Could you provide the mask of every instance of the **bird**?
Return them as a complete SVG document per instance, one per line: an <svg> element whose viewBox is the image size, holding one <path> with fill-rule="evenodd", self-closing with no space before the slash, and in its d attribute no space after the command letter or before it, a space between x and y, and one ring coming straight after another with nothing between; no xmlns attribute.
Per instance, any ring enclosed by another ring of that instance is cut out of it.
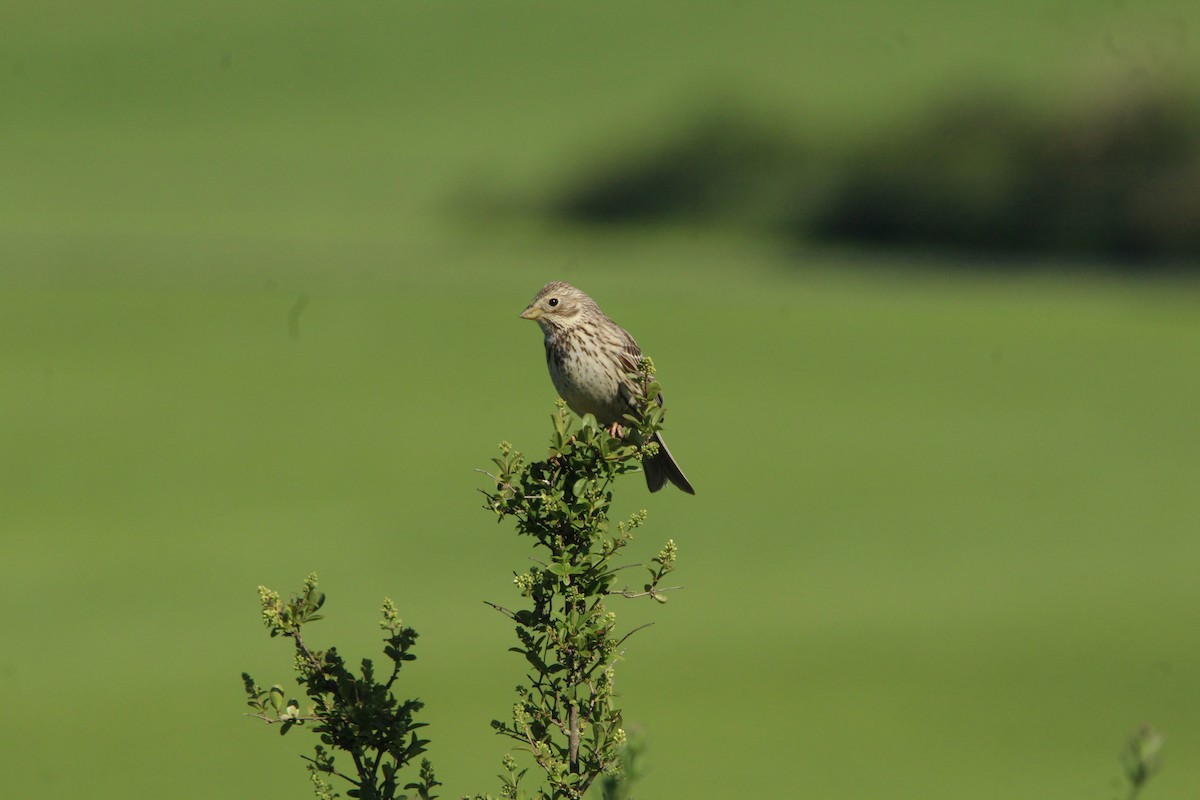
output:
<svg viewBox="0 0 1200 800"><path fill-rule="evenodd" d="M584 292L563 281L551 281L544 286L519 316L537 322L543 332L547 366L553 383L560 396L577 415L592 414L599 423L616 431L625 414L639 415L643 410L640 392L630 374L638 371L642 351L632 336L602 312L596 302ZM669 482L688 494L696 494L694 489L670 453L660 433L656 432L652 439L658 446L658 453L642 463L649 492L657 492Z"/></svg>

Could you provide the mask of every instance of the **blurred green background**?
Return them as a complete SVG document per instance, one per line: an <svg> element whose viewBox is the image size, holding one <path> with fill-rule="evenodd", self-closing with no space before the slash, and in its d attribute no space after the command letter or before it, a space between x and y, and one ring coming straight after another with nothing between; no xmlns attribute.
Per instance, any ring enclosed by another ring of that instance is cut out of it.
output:
<svg viewBox="0 0 1200 800"><path fill-rule="evenodd" d="M501 438L539 455L553 401L537 329L516 316L543 282L560 277L583 287L655 357L671 403L668 439L700 495L648 494L636 477L619 487L618 513L650 509L638 543L647 555L674 537L685 589L667 607L617 606L623 622L658 622L633 639L619 678L629 722L645 731L650 751L638 797L1119 797L1118 749L1144 719L1167 733L1166 766L1146 797L1193 798L1200 789L1200 583L1200 291L1189 250L1132 271L1120 251L946 252L927 234L918 248L807 237L737 186L716 205L756 214L669 214L599 225L554 211L607 164L631 170L712 109L804 146L808 166L856 164L913 134L947 98L1004 96L1043 119L1094 98L1200 93L1200 8L1193 2L902 2L712 3L213 2L198 5L7 0L0 29L0 578L6 793L16 797L307 797L303 734L281 739L242 714L241 670L268 684L289 677L290 653L261 629L255 586L291 591L314 569L332 599L313 635L353 658L377 655L377 606L389 594L422 635L403 690L423 698L444 797L494 790L503 744L487 722L506 715L522 671L506 622L481 601L511 602L526 546L481 509L481 475Z"/></svg>

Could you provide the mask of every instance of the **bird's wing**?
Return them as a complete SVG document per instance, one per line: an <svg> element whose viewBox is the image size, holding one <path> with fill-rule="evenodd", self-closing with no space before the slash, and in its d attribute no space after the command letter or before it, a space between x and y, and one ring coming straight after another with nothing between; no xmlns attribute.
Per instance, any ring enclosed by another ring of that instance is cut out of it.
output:
<svg viewBox="0 0 1200 800"><path fill-rule="evenodd" d="M642 352L634 339L626 332L622 331L624 334L624 342L618 356L621 361L623 369L628 373L637 373L639 369L639 363L642 356Z"/></svg>
<svg viewBox="0 0 1200 800"><path fill-rule="evenodd" d="M628 374L636 375L639 371L639 364L643 354L635 340L626 332L622 330L624 337L624 343L618 355L623 369ZM639 414L642 401L637 386L632 379L627 377L621 384L621 393L624 398L631 408L638 409ZM661 392L656 402L661 406L663 402Z"/></svg>

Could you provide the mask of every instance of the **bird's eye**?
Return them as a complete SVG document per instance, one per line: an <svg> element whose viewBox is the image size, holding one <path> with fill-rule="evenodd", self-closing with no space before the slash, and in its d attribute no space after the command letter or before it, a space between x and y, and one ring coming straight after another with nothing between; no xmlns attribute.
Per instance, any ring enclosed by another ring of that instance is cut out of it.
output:
<svg viewBox="0 0 1200 800"><path fill-rule="evenodd" d="M556 298L550 298L548 301L548 305L553 308L559 304L559 300Z"/></svg>

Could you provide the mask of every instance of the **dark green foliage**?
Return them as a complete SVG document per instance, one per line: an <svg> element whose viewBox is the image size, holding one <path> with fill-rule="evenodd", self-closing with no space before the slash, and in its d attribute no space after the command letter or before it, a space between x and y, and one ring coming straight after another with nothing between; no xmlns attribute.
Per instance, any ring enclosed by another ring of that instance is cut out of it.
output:
<svg viewBox="0 0 1200 800"><path fill-rule="evenodd" d="M1111 97L1044 119L1004 99L984 96L945 105L914 131L892 136L844 165L842 176L815 215L795 215L794 230L804 237L879 245L1021 254L1101 255L1119 259L1171 258L1200 254L1200 118L1195 107L1171 93L1151 93Z"/></svg>
<svg viewBox="0 0 1200 800"><path fill-rule="evenodd" d="M670 140L601 164L560 191L550 203L549 214L588 224L676 222L772 229L804 240L885 248L1102 257L1136 263L1200 256L1200 110L1192 99L1167 87L1145 87L1137 92L1115 93L1043 114L1008 98L977 90L934 108L919 125L888 128L838 152L800 145L801 136L735 112L704 112Z"/></svg>
<svg viewBox="0 0 1200 800"><path fill-rule="evenodd" d="M392 691L402 665L416 658L410 651L417 637L416 631L403 625L390 598L384 601L380 625L386 632L383 652L392 665L384 681L377 680L373 661L363 658L358 676L348 669L334 647L322 651L310 648L303 638L303 625L322 619L317 612L326 600L318 588L315 574L306 578L303 592L283 602L277 592L259 586L263 618L272 636L290 637L295 643L297 680L312 703L304 713L295 699L284 702L284 691L278 684L265 691L243 672L244 685L254 716L270 724L279 724L281 735L298 726L309 726L320 738L312 757L306 757L318 798L338 797L324 776L335 775L354 785L347 796L369 800L402 800L411 796L400 793L400 771L425 751L428 741L418 737L416 730L425 725L414 721L414 714L424 706L419 700L398 700ZM405 784L402 789L416 791L414 798L433 800L432 789L438 785L429 761L422 760L419 780ZM328 746L349 756L354 770L340 771Z"/></svg>
<svg viewBox="0 0 1200 800"><path fill-rule="evenodd" d="M563 189L554 203L554 212L570 219L600 224L676 222L737 219L748 221L779 211L778 203L790 195L799 154L796 143L766 124L725 108L715 108L699 115L673 137L647 149L630 149L604 161L599 168L582 175Z"/></svg>

